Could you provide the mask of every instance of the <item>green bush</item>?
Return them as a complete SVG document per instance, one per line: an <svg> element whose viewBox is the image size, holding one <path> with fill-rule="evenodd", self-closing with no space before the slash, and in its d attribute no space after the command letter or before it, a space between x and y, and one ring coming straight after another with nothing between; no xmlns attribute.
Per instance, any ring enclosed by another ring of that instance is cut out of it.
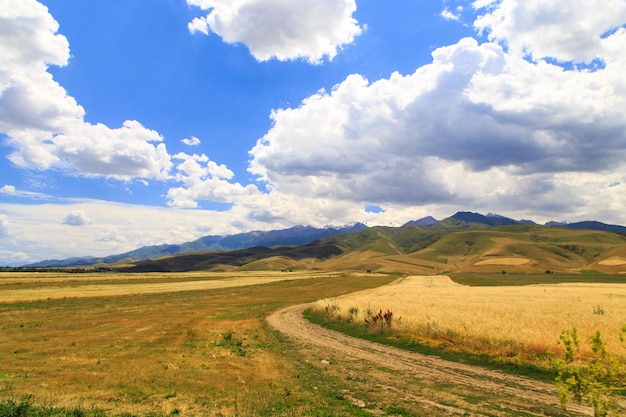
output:
<svg viewBox="0 0 626 417"><path fill-rule="evenodd" d="M591 352L584 353L580 352L580 344L576 328L562 331L559 342L563 344L565 349L564 358L560 358L555 361L555 366L559 374L555 380L560 398L562 407L566 408L568 401L573 400L580 404L585 400L594 408L594 417L606 417L617 411L618 405L616 395L626 393L626 364L623 359L612 356L607 351L599 331L591 339ZM619 337L623 341L626 334L626 326L625 324Z"/></svg>

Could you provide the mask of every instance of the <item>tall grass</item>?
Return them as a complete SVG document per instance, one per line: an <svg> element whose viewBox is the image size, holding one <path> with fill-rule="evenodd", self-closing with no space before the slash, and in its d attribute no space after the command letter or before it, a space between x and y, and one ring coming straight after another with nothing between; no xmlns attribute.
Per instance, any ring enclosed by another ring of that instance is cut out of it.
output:
<svg viewBox="0 0 626 417"><path fill-rule="evenodd" d="M618 336L622 325L626 323L626 284L572 284L532 285L520 287L469 287L455 283L447 277L408 277L401 283L336 298L317 301L316 309L338 319L366 326L372 322L370 314L388 310L393 312L392 330L395 336L431 347L493 357L506 364L522 365L530 363L549 370L552 356L563 349L558 343L560 333L565 329L577 327L582 340L587 340L599 330L605 338L608 350L626 359L626 343L621 343Z"/></svg>

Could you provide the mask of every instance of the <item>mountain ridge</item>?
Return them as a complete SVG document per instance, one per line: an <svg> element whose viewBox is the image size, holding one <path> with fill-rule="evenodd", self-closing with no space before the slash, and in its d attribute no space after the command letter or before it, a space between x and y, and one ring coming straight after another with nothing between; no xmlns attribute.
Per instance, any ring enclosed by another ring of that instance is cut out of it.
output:
<svg viewBox="0 0 626 417"><path fill-rule="evenodd" d="M295 226L290 228L270 231L255 231L224 236L205 236L192 241L179 244L169 244L146 246L124 253L102 257L74 257L61 260L46 260L24 266L31 267L71 267L118 264L124 262L129 263L189 253L213 251L235 251L254 247L297 246L341 234L350 234L370 228L361 222L341 227L315 228L311 226ZM443 230L522 225L539 225L531 220L517 220L494 213L483 214L467 211L460 211L440 221L430 216L407 222L396 229L420 227L425 229L420 238L410 237L400 240L403 250L407 250L419 248L430 242ZM557 222L546 222L545 227L598 230L626 235L626 226L612 225L596 221L584 221L575 223ZM403 234L402 230L391 233L399 236ZM437 233L425 232L431 229Z"/></svg>
<svg viewBox="0 0 626 417"><path fill-rule="evenodd" d="M172 256L150 261L139 261L121 272L177 272L198 270L217 271L274 271L311 270L354 271L422 275L465 273L528 274L560 273L573 274L594 271L604 274L626 274L626 235L602 231L552 227L535 224L519 224L495 226L466 222L451 217L431 226L406 226L402 227L374 226L351 233L334 235L298 246L257 247L233 251L217 251Z"/></svg>
<svg viewBox="0 0 626 417"><path fill-rule="evenodd" d="M227 251L244 249L259 246L270 247L278 245L300 245L308 242L342 233L349 233L367 228L364 223L355 223L340 227L317 228L310 226L296 226L285 229L266 231L254 231L224 236L208 235L189 242L178 244L168 244L144 246L137 249L119 254L102 257L87 256L83 257L75 257L59 260L44 260L24 266L31 267L67 267L90 266L102 264L109 265L124 262L132 262L185 253L209 251Z"/></svg>

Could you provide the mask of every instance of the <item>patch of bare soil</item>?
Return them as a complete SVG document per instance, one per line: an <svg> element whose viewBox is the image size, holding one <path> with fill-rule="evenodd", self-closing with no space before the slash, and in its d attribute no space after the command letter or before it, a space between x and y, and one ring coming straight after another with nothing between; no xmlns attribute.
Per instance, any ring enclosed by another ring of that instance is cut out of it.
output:
<svg viewBox="0 0 626 417"><path fill-rule="evenodd" d="M619 257L612 257L607 259L606 259L599 262L600 265L615 266L622 265L626 264L626 259Z"/></svg>
<svg viewBox="0 0 626 417"><path fill-rule="evenodd" d="M503 257L501 258L496 258L483 260L475 263L474 265L478 266L485 265L505 265L509 266L522 265L526 264L530 262L530 260L525 258L507 257Z"/></svg>
<svg viewBox="0 0 626 417"><path fill-rule="evenodd" d="M353 403L376 414L382 413L390 404L430 416L441 415L507 416L517 414L543 416L593 415L591 408L570 404L567 411L560 409L557 392L552 384L469 365L447 361L442 359L350 337L314 324L303 318L302 313L310 304L287 307L274 313L267 318L269 325L295 341L303 355L338 377L344 377L350 394L346 396Z"/></svg>

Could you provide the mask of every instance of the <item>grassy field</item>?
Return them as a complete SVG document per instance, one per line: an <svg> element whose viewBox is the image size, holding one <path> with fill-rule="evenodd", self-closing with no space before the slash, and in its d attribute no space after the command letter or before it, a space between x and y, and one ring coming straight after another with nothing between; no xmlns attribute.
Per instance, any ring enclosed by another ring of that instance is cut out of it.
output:
<svg viewBox="0 0 626 417"><path fill-rule="evenodd" d="M68 410L67 415L101 415L270 416L325 416L364 415L339 394L341 380L328 377L290 350L289 342L269 329L264 320L269 313L282 306L336 296L389 283L396 277L373 274L277 273L134 275L104 274L1 274L0 280L0 406L44 404L48 413L28 415L52 415L53 410Z"/></svg>
<svg viewBox="0 0 626 417"><path fill-rule="evenodd" d="M344 395L346 384L345 375L330 373L312 363L290 343L268 327L264 318L275 309L288 305L319 300L322 311L330 305L334 316L351 325L380 310L393 310L393 334L385 330L385 337L392 337L394 343L409 345L416 341L434 350L469 350L478 356L489 355L516 366L529 362L548 367L548 354L561 348L556 343L560 331L576 325L583 337L598 329L606 336L608 348L626 358L625 343L617 343L617 335L626 315L626 277L593 273L571 275L457 274L453 280L440 276L408 278L398 285L383 287L400 276L370 273L284 272L258 272L154 274L62 274L0 274L0 414L19 417L192 416L361 416L372 414L351 404ZM393 412L394 406L379 398L382 415L415 415ZM580 284L565 283L574 279L588 281ZM31 409L30 415L18 410Z"/></svg>
<svg viewBox="0 0 626 417"><path fill-rule="evenodd" d="M601 331L609 351L626 361L626 343L620 343L619 336L622 327L626 322L626 285L622 277L615 278L622 283L609 283L594 281L595 275L588 275L586 283L566 281L565 277L549 276L556 283L525 285L533 281L533 276L504 277L484 274L476 281L480 286L461 285L444 276L423 276L407 277L401 283L336 298L318 300L316 310L339 321L368 327L366 321L374 323L373 316L390 311L390 326L383 318L370 328L374 332L388 332L388 337L448 351L468 353L477 357L488 357L504 365L527 366L550 371L552 357L562 351L563 346L558 344L560 332L576 327L582 340L587 342L596 331ZM470 280L467 275L457 277ZM575 275L579 280L585 275Z"/></svg>

